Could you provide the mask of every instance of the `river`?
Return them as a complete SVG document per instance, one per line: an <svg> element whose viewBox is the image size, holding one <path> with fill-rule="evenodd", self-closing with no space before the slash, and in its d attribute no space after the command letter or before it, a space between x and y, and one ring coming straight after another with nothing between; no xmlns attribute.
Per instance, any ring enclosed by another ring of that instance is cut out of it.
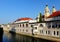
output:
<svg viewBox="0 0 60 42"><path fill-rule="evenodd" d="M0 35L0 42L52 42L54 41L50 41L42 39L41 39L30 37L17 34L7 33L9 32L4 32L4 33Z"/></svg>

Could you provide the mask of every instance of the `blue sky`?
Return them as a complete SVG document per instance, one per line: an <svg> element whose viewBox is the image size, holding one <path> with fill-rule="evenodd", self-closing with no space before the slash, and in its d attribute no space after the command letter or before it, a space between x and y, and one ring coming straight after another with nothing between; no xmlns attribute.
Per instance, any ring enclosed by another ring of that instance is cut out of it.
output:
<svg viewBox="0 0 60 42"><path fill-rule="evenodd" d="M52 6L56 6L54 7L58 10L60 10L60 0L0 0L0 24L3 24L15 21L17 19L23 17L30 17L34 19L36 16L37 18L37 16L39 13L40 11L43 15L44 13L45 5L48 4L50 10L52 10Z"/></svg>

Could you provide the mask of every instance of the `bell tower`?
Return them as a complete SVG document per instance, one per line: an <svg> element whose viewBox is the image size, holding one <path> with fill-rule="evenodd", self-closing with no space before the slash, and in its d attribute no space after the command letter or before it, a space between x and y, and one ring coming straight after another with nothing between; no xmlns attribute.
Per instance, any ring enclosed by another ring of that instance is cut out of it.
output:
<svg viewBox="0 0 60 42"><path fill-rule="evenodd" d="M50 15L50 11L48 7L48 5L46 5L44 13L44 20Z"/></svg>
<svg viewBox="0 0 60 42"><path fill-rule="evenodd" d="M53 12L51 13L56 12L56 10L54 6L53 6L52 11Z"/></svg>
<svg viewBox="0 0 60 42"><path fill-rule="evenodd" d="M44 13L46 19L50 14L50 11L48 7L48 5L46 5Z"/></svg>

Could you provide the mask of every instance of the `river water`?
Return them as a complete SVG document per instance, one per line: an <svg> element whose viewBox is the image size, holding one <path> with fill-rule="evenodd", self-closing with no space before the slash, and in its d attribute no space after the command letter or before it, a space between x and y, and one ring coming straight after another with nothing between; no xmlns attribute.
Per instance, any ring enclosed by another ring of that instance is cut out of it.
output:
<svg viewBox="0 0 60 42"><path fill-rule="evenodd" d="M41 39L30 37L17 34L7 33L9 32L4 32L0 37L0 42L52 42L54 41L50 41L42 39Z"/></svg>

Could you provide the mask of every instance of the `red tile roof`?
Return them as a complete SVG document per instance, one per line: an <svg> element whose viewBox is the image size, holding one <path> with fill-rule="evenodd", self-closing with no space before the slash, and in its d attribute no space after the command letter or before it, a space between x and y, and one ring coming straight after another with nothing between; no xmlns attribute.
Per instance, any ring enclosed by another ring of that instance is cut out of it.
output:
<svg viewBox="0 0 60 42"><path fill-rule="evenodd" d="M27 20L32 20L32 18L20 18L15 21Z"/></svg>
<svg viewBox="0 0 60 42"><path fill-rule="evenodd" d="M50 18L60 16L60 11L57 11L53 13L48 17L46 18Z"/></svg>

